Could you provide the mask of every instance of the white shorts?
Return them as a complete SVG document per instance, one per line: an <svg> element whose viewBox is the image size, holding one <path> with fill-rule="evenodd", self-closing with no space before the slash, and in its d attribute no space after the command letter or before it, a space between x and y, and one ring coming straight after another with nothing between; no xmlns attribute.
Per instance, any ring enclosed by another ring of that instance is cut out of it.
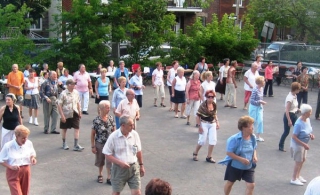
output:
<svg viewBox="0 0 320 195"><path fill-rule="evenodd" d="M202 146L206 144L207 140L209 145L216 145L217 141L217 134L216 127L216 123L211 123L213 124L201 122L200 126L201 124L203 131L203 133L201 134L199 134L198 144Z"/></svg>
<svg viewBox="0 0 320 195"><path fill-rule="evenodd" d="M2 127L2 131L1 142L1 149L4 145L4 144L16 138L15 135L15 131L13 130L8 130Z"/></svg>
<svg viewBox="0 0 320 195"><path fill-rule="evenodd" d="M189 100L189 104L187 104L186 109L186 115L189 116L190 116L192 108L193 108L194 114L194 116L196 116L198 109L200 105L200 100Z"/></svg>

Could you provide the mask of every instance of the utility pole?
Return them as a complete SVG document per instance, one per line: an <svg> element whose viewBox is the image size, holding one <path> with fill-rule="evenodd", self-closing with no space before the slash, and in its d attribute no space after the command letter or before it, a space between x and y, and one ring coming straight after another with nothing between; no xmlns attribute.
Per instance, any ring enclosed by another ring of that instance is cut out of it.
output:
<svg viewBox="0 0 320 195"><path fill-rule="evenodd" d="M240 4L239 6L240 0L236 0L236 10L235 17L236 15L235 25L239 25L239 8Z"/></svg>

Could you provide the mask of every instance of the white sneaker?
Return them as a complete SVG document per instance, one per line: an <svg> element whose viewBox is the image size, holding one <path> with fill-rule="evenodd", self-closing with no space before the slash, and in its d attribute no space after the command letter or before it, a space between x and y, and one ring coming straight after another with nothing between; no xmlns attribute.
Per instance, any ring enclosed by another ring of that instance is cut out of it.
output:
<svg viewBox="0 0 320 195"><path fill-rule="evenodd" d="M29 119L29 123L32 124L33 122L33 120L31 116Z"/></svg>
<svg viewBox="0 0 320 195"><path fill-rule="evenodd" d="M300 175L298 179L303 183L306 183L308 181L306 180L301 176Z"/></svg>
<svg viewBox="0 0 320 195"><path fill-rule="evenodd" d="M292 180L289 182L293 185L303 186L304 184L298 179L294 180Z"/></svg>
<svg viewBox="0 0 320 195"><path fill-rule="evenodd" d="M264 139L261 137L260 137L256 139L257 141L264 142Z"/></svg>
<svg viewBox="0 0 320 195"><path fill-rule="evenodd" d="M38 121L36 117L34 120L34 125L38 126L38 124L39 126Z"/></svg>

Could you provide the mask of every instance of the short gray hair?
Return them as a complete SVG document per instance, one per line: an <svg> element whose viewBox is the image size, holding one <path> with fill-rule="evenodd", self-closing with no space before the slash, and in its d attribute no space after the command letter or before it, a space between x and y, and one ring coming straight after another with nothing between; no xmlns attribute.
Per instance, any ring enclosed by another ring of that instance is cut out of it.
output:
<svg viewBox="0 0 320 195"><path fill-rule="evenodd" d="M125 62L122 60L120 62L119 60L119 65Z"/></svg>
<svg viewBox="0 0 320 195"><path fill-rule="evenodd" d="M126 115L122 115L124 116L121 116L119 120L120 126L126 124L128 124L130 119L133 120L129 117L131 116Z"/></svg>
<svg viewBox="0 0 320 195"><path fill-rule="evenodd" d="M308 104L303 104L300 106L301 114L304 114L309 112L312 111L312 107Z"/></svg>
<svg viewBox="0 0 320 195"><path fill-rule="evenodd" d="M101 100L103 101L100 101L98 105L99 109L101 109L105 107L107 105L111 106L110 105L110 101L106 100Z"/></svg>

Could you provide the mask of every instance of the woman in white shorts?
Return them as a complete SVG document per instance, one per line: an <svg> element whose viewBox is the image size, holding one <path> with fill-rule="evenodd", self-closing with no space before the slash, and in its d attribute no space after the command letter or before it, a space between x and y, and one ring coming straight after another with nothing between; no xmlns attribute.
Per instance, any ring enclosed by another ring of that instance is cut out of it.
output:
<svg viewBox="0 0 320 195"><path fill-rule="evenodd" d="M206 144L207 140L208 140L209 147L208 145L208 151L206 159L207 162L211 163L215 163L215 161L212 157L212 155L213 149L217 142L217 134L216 130L219 129L219 124L217 114L217 107L215 101L214 103L214 99L216 95L214 91L210 90L205 93L206 99L200 106L197 113L197 123L199 126L199 137L197 145L195 150L193 153L193 159L194 161L198 161L198 157L197 156L199 151L202 146Z"/></svg>
<svg viewBox="0 0 320 195"><path fill-rule="evenodd" d="M314 139L316 137L310 132L312 132L312 128L310 122L310 117L312 112L312 108L310 105L306 104L302 104L300 108L301 112L302 115L298 118L294 125L294 128L290 146L291 154L291 155L295 162L295 164L292 178L290 183L294 185L298 185L301 186L305 184L302 184L307 182L300 174L304 161L305 163L306 158L307 150L309 150L309 146L308 143L309 141Z"/></svg>
<svg viewBox="0 0 320 195"><path fill-rule="evenodd" d="M215 82L211 81L213 80L213 76L211 71L206 71L201 74L201 80L203 81L201 85L200 92L200 97L202 102L207 99L206 98L205 95L208 90L213 90L215 93L215 89L216 85ZM214 100L216 103L216 98Z"/></svg>
<svg viewBox="0 0 320 195"><path fill-rule="evenodd" d="M193 108L194 112L194 116L196 116L200 103L200 87L201 83L199 79L200 75L199 71L195 69L190 77L190 79L187 84L186 89L186 93L187 105L186 109L187 121L187 125L190 125L190 121L189 121L192 108Z"/></svg>

